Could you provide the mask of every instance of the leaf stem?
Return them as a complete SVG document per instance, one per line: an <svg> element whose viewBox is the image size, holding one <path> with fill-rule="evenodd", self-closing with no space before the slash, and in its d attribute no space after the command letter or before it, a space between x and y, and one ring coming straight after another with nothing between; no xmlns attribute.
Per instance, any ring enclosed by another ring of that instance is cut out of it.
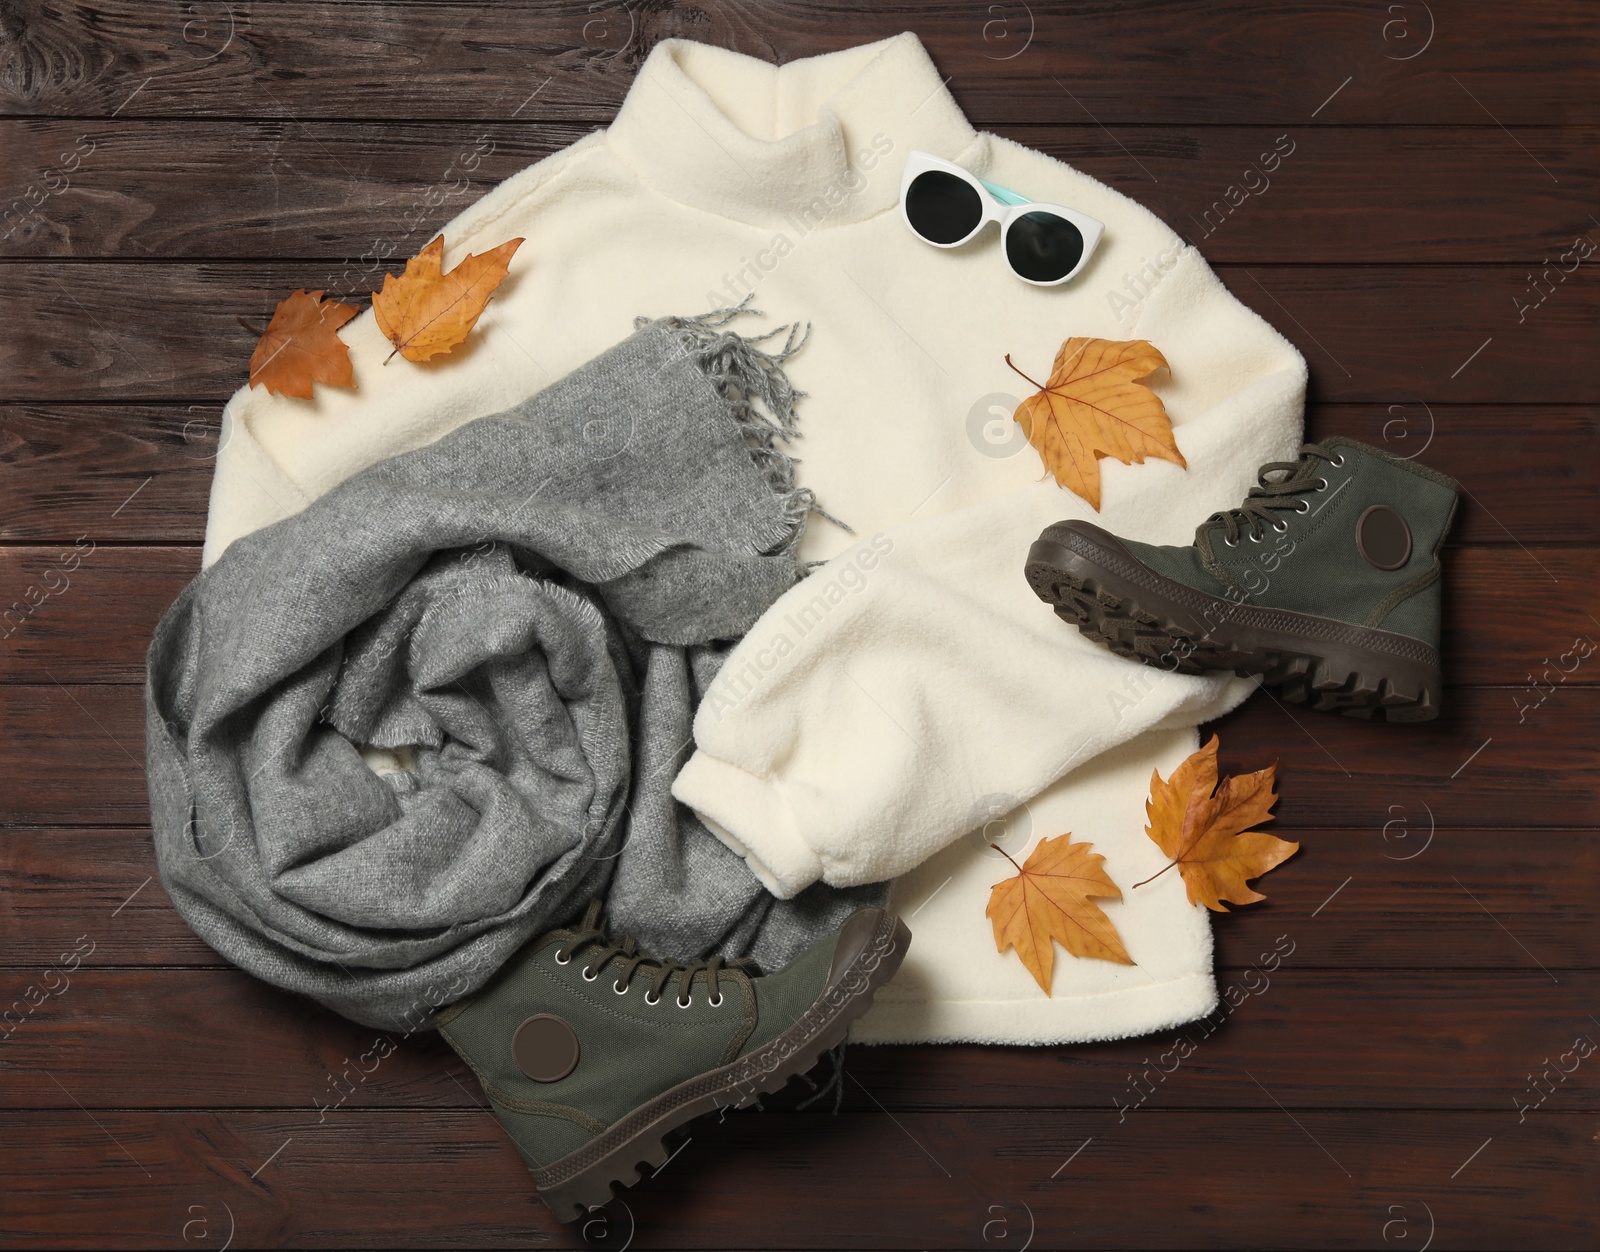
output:
<svg viewBox="0 0 1600 1252"><path fill-rule="evenodd" d="M1180 862L1174 860L1156 874L1138 883L1133 884L1130 890L1143 886L1161 876Z"/></svg>
<svg viewBox="0 0 1600 1252"><path fill-rule="evenodd" d="M1030 377L1013 364L1009 353L1007 353L1004 358L1007 365L1037 389L1042 392L1048 389Z"/></svg>
<svg viewBox="0 0 1600 1252"><path fill-rule="evenodd" d="M243 328L250 332L258 338L260 338L264 335L264 331L258 329L249 323L241 316L236 315L236 319Z"/></svg>
<svg viewBox="0 0 1600 1252"><path fill-rule="evenodd" d="M1000 852L1009 860L1021 875L1024 872L1022 868L1004 849L1000 848L998 844L991 843L991 847Z"/></svg>

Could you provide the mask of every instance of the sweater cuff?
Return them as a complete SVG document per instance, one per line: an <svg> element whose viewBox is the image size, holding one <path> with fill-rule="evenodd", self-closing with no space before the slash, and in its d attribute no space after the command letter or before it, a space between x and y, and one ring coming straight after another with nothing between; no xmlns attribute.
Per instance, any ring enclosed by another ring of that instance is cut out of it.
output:
<svg viewBox="0 0 1600 1252"><path fill-rule="evenodd" d="M750 871L779 899L791 898L823 876L822 858L802 839L794 813L775 784L697 749L673 782L672 794L695 811L709 829L726 845L745 860Z"/></svg>

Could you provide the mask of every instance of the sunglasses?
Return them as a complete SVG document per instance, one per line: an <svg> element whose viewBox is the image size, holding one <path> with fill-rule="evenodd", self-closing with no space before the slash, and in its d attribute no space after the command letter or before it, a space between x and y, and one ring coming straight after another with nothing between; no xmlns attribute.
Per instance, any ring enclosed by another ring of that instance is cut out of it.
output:
<svg viewBox="0 0 1600 1252"><path fill-rule="evenodd" d="M1015 276L1033 285L1052 286L1068 282L1087 264L1105 229L1100 221L1064 206L1032 201L995 184L980 180L962 167L915 149L908 155L902 179L900 206L906 225L920 238L936 247L953 248L970 241L990 222L999 222L1007 261Z"/></svg>

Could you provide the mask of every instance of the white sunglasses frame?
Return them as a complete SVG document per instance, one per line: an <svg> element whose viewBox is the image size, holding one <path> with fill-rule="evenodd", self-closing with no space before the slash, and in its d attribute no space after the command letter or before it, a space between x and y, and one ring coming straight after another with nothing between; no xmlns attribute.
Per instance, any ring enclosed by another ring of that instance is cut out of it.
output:
<svg viewBox="0 0 1600 1252"><path fill-rule="evenodd" d="M1002 246L1013 224L1029 212L1044 211L1057 215L1075 226L1083 238L1083 254L1073 269L1059 279L1047 281L1028 279L1006 264L1016 278L1031 285L1044 287L1059 286L1071 281L1084 269L1094 254L1105 229L1102 222L1076 210L1054 203L1030 200L1005 188L981 179L962 167L921 150L912 150L907 157L902 177L899 207L904 225L923 243L943 249L957 248L967 244L993 222L1000 222ZM969 234L952 243L939 243L928 239L915 229L906 210L906 196L913 181L922 174L935 171L949 174L965 182L979 194L983 209L982 218Z"/></svg>

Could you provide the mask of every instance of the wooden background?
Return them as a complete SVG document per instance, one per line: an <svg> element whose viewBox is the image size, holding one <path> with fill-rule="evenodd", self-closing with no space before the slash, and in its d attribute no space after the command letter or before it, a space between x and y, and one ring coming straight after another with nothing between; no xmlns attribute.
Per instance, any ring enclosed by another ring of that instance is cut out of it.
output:
<svg viewBox="0 0 1600 1252"><path fill-rule="evenodd" d="M1575 1040L1600 1040L1600 652L1573 666L1575 640L1600 640L1599 256L1576 260L1600 238L1600 20L1584 3L980 3L274 3L0 0L0 600L13 604L0 640L0 1005L0 1240L17 1247L990 1247L1600 1247L1600 1054L1576 1062ZM297 285L359 295L379 282L375 250L403 259L494 183L609 120L652 43L678 34L785 61L907 30L919 33L974 123L1062 157L1147 204L1202 248L1231 289L1299 345L1312 365L1311 431L1381 442L1460 478L1468 492L1448 557L1446 715L1431 725L1386 727L1295 711L1260 695L1220 725L1229 769L1282 758L1281 827L1305 852L1270 880L1271 902L1217 921L1219 977L1240 1004L1171 1074L1156 1073L1178 1034L1094 1047L855 1049L841 1116L775 1109L702 1125L664 1171L583 1228L554 1223L466 1071L437 1039L410 1038L330 1114L330 1078L372 1045L371 1033L234 972L187 931L153 878L141 760L141 654L157 616L197 568L220 406L242 380L256 325ZM1284 133L1295 153L1220 225L1201 216ZM459 154L488 138L494 152L462 180ZM1274 973L1256 968L1282 935L1294 952Z"/></svg>

